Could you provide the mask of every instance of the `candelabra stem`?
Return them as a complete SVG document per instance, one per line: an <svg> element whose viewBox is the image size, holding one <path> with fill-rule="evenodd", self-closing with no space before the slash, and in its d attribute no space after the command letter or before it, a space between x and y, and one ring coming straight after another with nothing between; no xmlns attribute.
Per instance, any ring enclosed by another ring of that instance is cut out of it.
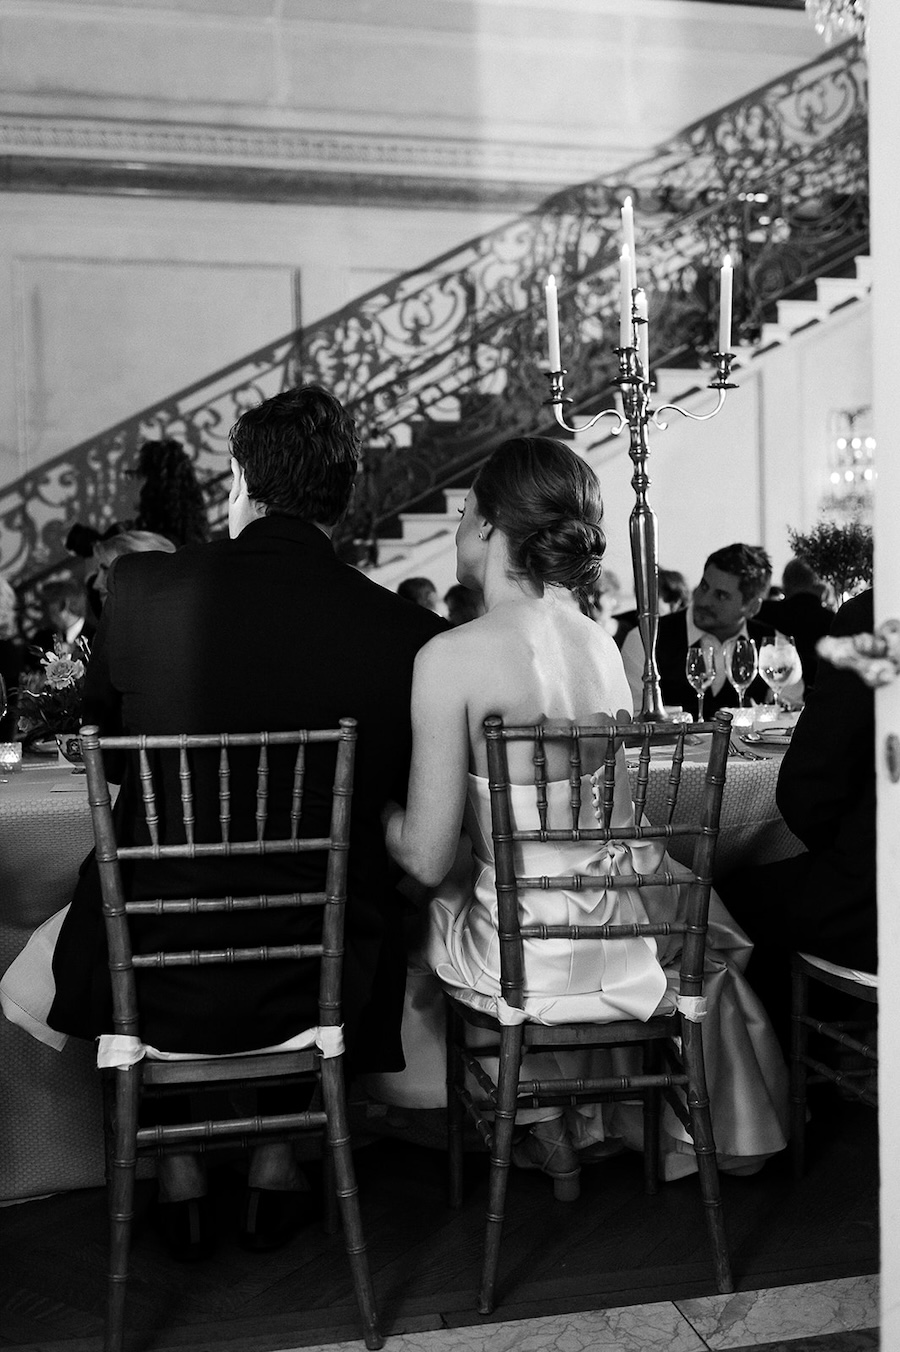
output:
<svg viewBox="0 0 900 1352"><path fill-rule="evenodd" d="M647 502L647 491L650 481L646 468L649 446L647 437L649 385L635 359L634 348L620 349L620 386L629 433L629 454L634 467L631 483L635 494L635 503L629 518L629 535L634 576L638 627L644 650L644 662L642 678L642 701L640 715L642 721L666 719L655 652L658 627L658 541L657 518Z"/></svg>

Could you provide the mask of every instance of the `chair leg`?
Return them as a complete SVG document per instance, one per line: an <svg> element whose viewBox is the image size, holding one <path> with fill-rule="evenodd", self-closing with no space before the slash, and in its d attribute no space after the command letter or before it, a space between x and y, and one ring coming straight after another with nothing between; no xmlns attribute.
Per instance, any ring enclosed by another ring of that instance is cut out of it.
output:
<svg viewBox="0 0 900 1352"><path fill-rule="evenodd" d="M104 1352L122 1352L124 1341L125 1302L134 1196L136 1157L136 1139L141 1078L141 1069L138 1064L115 1071L115 1088L111 1129L112 1149L107 1161L107 1189L109 1228L109 1270Z"/></svg>
<svg viewBox="0 0 900 1352"><path fill-rule="evenodd" d="M321 1078L324 1106L327 1117L328 1147L333 1158L337 1194L356 1299L363 1324L365 1344L368 1349L378 1349L384 1346L384 1339L379 1329L373 1288L371 1280L359 1207L358 1195L351 1149L344 1087L342 1057L322 1057L321 1062Z"/></svg>
<svg viewBox="0 0 900 1352"><path fill-rule="evenodd" d="M484 1261L479 1307L480 1314L490 1314L494 1308L506 1194L510 1165L523 1041L523 1026L519 1025L504 1025L501 1030L497 1097L492 1138Z"/></svg>
<svg viewBox="0 0 900 1352"><path fill-rule="evenodd" d="M643 1094L643 1157L645 1194L654 1195L658 1192L659 1182L659 1151L660 1129L661 1095L659 1089L646 1089ZM660 1048L654 1040L644 1044L643 1051L644 1074L654 1074L658 1071L660 1062Z"/></svg>
<svg viewBox="0 0 900 1352"><path fill-rule="evenodd" d="M322 1175L324 1222L324 1229L326 1234L333 1235L337 1233L339 1222L337 1199L337 1184L334 1159L326 1133L322 1143Z"/></svg>
<svg viewBox="0 0 900 1352"><path fill-rule="evenodd" d="M702 1040L702 1025L682 1018L682 1042L685 1067L688 1078L688 1104L693 1142L697 1161L701 1191L715 1266L717 1290L724 1295L734 1290L721 1197L716 1152L705 1073Z"/></svg>
<svg viewBox="0 0 900 1352"><path fill-rule="evenodd" d="M794 967L792 974L790 1085L791 1121L790 1129L792 1166L794 1177L798 1179L803 1175L805 1168L805 1148L807 1101L807 1069L805 1060L808 1050L809 1029L803 1018L808 1014L809 1000L809 977L802 971Z"/></svg>
<svg viewBox="0 0 900 1352"><path fill-rule="evenodd" d="M453 1208L461 1208L463 1197L463 1141L464 1111L457 1090L462 1087L465 1072L457 1050L464 1034L463 1020L448 998L445 1002L446 1016L446 1066L449 1205Z"/></svg>

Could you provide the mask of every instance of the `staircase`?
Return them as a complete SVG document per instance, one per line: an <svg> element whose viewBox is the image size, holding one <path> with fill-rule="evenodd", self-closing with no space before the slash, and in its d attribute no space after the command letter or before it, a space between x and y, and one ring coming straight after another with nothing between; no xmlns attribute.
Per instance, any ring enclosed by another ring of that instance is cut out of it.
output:
<svg viewBox="0 0 900 1352"><path fill-rule="evenodd" d="M64 559L61 541L65 523L78 520L102 527L130 513L133 485L120 471L143 439L174 436L185 444L207 486L214 525L225 518L227 432L243 408L291 384L314 379L333 391L354 414L363 432L366 460L346 545L372 553L377 539L380 571L412 544L408 532L418 533L417 558L424 561L441 495L467 484L487 451L506 435L555 429L545 409L543 282L552 271L560 283L560 315L568 389L578 417L611 403L617 335L617 281L621 202L629 192L634 199L640 283L647 288L655 356L662 368L692 368L694 384L702 383L697 368L714 344L715 280L721 255L728 249L736 259L736 323L747 349L780 341L796 320L781 312L788 303L804 305L804 323L820 322L856 256L866 253L868 228L866 67L858 45L850 42L692 125L630 170L558 193L533 212L393 280L304 331L290 333L47 462L0 491L0 571L16 584L27 605L39 582Z"/></svg>

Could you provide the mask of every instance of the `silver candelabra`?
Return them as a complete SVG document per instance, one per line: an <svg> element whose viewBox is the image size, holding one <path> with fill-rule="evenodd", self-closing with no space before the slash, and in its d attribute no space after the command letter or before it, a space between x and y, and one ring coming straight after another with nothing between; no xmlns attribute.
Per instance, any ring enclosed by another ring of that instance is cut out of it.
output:
<svg viewBox="0 0 900 1352"><path fill-rule="evenodd" d="M566 421L564 406L573 402L564 395L564 371L559 364L555 282L550 278L547 290L551 364L559 367L548 372L551 394L547 403L552 406L557 423L568 432L585 432L607 416L617 420L610 434L617 435L629 428L629 455L635 467L631 481L636 501L629 518L629 535L635 585L638 626L644 650L642 720L665 720L655 648L658 628L658 544L657 517L648 504L647 492L650 482L646 466L649 453L648 430L650 423L663 431L667 425L660 415L671 411L697 422L709 421L721 410L728 390L737 387L729 381L734 354L725 350L714 352L716 375L707 387L718 392L715 408L698 415L676 404L666 404L655 410L650 407L651 385L647 361L648 339L646 297L643 289L630 285L630 323L627 313L620 326L620 342L630 337L630 342L615 348L620 365L614 383L621 393L622 409L604 409L578 427ZM723 311L719 331L720 347L729 346L731 313L730 276L728 278L727 319Z"/></svg>

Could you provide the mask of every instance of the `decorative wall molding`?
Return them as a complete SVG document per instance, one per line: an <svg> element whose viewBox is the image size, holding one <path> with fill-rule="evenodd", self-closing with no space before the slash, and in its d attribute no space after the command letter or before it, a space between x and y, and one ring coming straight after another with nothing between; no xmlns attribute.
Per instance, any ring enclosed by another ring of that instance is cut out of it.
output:
<svg viewBox="0 0 900 1352"><path fill-rule="evenodd" d="M241 128L196 124L170 125L107 120L0 114L0 186L12 191L141 191L183 195L190 182L193 195L301 199L331 191L339 201L349 194L337 185L343 178L355 193L362 189L369 197L401 199L424 192L427 200L483 201L491 198L510 203L597 176L605 167L596 148L503 141L490 137L482 140L269 128ZM613 159L627 159L628 148L616 148Z"/></svg>

